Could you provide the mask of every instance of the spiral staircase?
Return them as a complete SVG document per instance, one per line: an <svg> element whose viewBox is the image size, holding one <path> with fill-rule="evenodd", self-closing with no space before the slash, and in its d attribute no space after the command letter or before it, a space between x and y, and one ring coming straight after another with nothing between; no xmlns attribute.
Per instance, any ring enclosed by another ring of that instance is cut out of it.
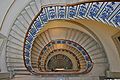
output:
<svg viewBox="0 0 120 80"><path fill-rule="evenodd" d="M16 19L9 34L7 43L6 56L6 60L8 71L13 75L31 75L31 73L35 74L28 67L25 61L26 61L25 55L27 54L25 51L27 43L29 44L30 42L28 38L29 34L30 35L34 38L31 42L32 42L31 46L27 46L30 50L31 55L30 59L31 67L35 70L32 70L39 73L38 65L39 57L46 45L52 41L56 41L59 40L62 42L62 40L68 40L76 43L83 47L86 51L90 57L91 61L92 61L91 64L93 68L90 69L86 75L89 75L89 71L91 73L95 71L97 71L99 65L105 68L103 71L108 69L108 63L106 55L103 47L98 40L95 39L95 37L90 37L92 36L88 34L73 28L59 27L53 28L49 28L45 31L41 32L44 28L45 24L49 23L49 21L62 19L68 20L81 19L85 19L96 20L113 26L119 28L120 24L119 18L120 16L120 2L95 2L79 3L74 6L73 5L69 5L63 6L65 5L48 6L44 6L41 4L43 3L38 0L32 0L21 12ZM62 45L62 43L57 43L58 44L54 45L48 49L47 48L46 54L42 55L42 60L44 65L44 63L46 58L49 53L55 50L59 50L65 49L72 52L76 55L79 60L81 68L81 72L82 71L86 70L86 67L87 63L82 54L78 54L81 52L74 46L70 46L63 44L62 48L55 45L60 44ZM43 73L39 74L50 74L47 72ZM108 14L105 13L109 10ZM68 80L66 79L59 79L62 80ZM44 71L44 67L42 70ZM64 52L65 50L61 51ZM60 13L59 14L59 15L56 14ZM93 11L94 13L91 12ZM56 32L58 31L59 33Z"/></svg>

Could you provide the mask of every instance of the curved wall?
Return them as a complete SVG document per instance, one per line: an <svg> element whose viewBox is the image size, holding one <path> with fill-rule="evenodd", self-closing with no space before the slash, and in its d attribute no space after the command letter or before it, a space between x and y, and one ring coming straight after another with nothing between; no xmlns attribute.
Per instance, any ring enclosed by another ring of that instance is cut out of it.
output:
<svg viewBox="0 0 120 80"><path fill-rule="evenodd" d="M114 43L111 37L113 36L111 35L113 35L119 31L119 29L111 28L110 27L112 26L106 25L104 24L99 22L87 20L79 20L81 21L76 21L81 23L83 24L93 31L98 37L102 43L104 47L107 54L108 59L110 64L110 70L114 72L120 72L120 62L119 62L120 60L118 52ZM17 40L20 41L21 46L20 48L24 47L23 46L23 43L21 43L22 41L18 38L25 39L20 37L19 36L20 35L14 35L12 33L14 29L15 31L15 27L18 31L18 34L22 34L20 30L22 30L18 27L20 26L16 27L13 24L16 19L21 21L23 19L20 19L21 15L21 13L19 16L20 11L22 11L23 10L22 14L27 13L23 12L25 11L25 9L24 9L27 4L30 5L35 4L34 1L34 0L30 2L32 3L30 4L29 4L30 0L19 0L21 1L16 0L15 2L8 13L2 26L2 31L1 29L0 33L3 34L8 37L8 42L11 41L16 42L17 44ZM56 0L54 1L49 1L49 2L46 0L41 1L41 2L37 0L35 0L36 3L39 3L35 5L40 6L45 5L50 3L51 4L56 4L57 2ZM7 44L6 48L6 50L7 48L6 53L4 49L4 53L1 54L3 54L7 53L13 49L8 50L8 48L10 44ZM66 1L62 0L59 2L64 3L69 3L69 1ZM16 49L13 53L12 51L13 54L15 51L18 53L22 54L22 51L18 50L18 52ZM26 28L28 29L29 24L24 26L28 27ZM74 3L72 1L74 0L71 0L70 3ZM30 23L33 21L31 20L28 22ZM29 8L26 8L26 11L28 9L29 11ZM11 3L8 3L5 5L9 4ZM76 0L77 3L78 0ZM13 36L14 36L13 38L12 36ZM16 38L15 36L17 36ZM105 34L107 35L104 35Z"/></svg>

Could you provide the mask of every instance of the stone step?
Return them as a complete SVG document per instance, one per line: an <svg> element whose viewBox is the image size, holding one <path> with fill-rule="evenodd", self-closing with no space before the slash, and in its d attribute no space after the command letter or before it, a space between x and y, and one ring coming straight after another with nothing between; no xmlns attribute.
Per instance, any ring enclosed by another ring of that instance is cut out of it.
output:
<svg viewBox="0 0 120 80"><path fill-rule="evenodd" d="M21 14L20 16L18 16L17 20L21 22L22 23L24 27L28 29L29 28L29 24Z"/></svg>
<svg viewBox="0 0 120 80"><path fill-rule="evenodd" d="M32 21L30 17L25 10L21 12L21 14L28 24L30 25Z"/></svg>
<svg viewBox="0 0 120 80"><path fill-rule="evenodd" d="M24 38L23 35L20 34L20 32L18 32L12 29L10 33L10 35L15 37L17 39L22 40L20 41L24 42Z"/></svg>
<svg viewBox="0 0 120 80"><path fill-rule="evenodd" d="M10 73L4 73L0 72L0 80L10 80Z"/></svg>
<svg viewBox="0 0 120 80"><path fill-rule="evenodd" d="M22 51L23 49L23 47L15 43L8 41L7 46L14 48L15 48Z"/></svg>
<svg viewBox="0 0 120 80"><path fill-rule="evenodd" d="M22 56L23 55L23 51L9 46L7 46L7 52L8 56L10 52L10 54L14 54Z"/></svg>
<svg viewBox="0 0 120 80"><path fill-rule="evenodd" d="M37 15L39 10L36 3L34 1L30 3L30 6L35 15Z"/></svg>
<svg viewBox="0 0 120 80"><path fill-rule="evenodd" d="M8 39L10 41L18 44L22 46L23 46L23 42L22 42L18 39L15 38L11 36L9 36Z"/></svg>
<svg viewBox="0 0 120 80"><path fill-rule="evenodd" d="M42 4L41 0L34 0L36 5L35 5L40 12Z"/></svg>
<svg viewBox="0 0 120 80"><path fill-rule="evenodd" d="M17 19L15 23L16 27L17 27L25 34L27 32L27 28L26 27L21 21Z"/></svg>
<svg viewBox="0 0 120 80"><path fill-rule="evenodd" d="M31 7L29 6L28 5L25 9L26 13L27 13L31 20L33 20L35 15Z"/></svg>

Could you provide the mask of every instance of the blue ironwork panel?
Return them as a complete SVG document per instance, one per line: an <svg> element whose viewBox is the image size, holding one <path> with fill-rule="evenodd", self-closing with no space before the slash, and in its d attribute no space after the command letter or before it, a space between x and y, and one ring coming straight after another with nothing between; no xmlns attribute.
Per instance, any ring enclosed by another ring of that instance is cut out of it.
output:
<svg viewBox="0 0 120 80"><path fill-rule="evenodd" d="M78 9L78 13L77 13L79 18L84 18L89 6L89 3L85 3L87 4L80 4Z"/></svg>
<svg viewBox="0 0 120 80"><path fill-rule="evenodd" d="M72 44L74 45L72 46L77 47L77 44L75 43Z"/></svg>
<svg viewBox="0 0 120 80"><path fill-rule="evenodd" d="M51 44L47 44L47 47L51 47L53 45Z"/></svg>
<svg viewBox="0 0 120 80"><path fill-rule="evenodd" d="M79 49L77 50L82 51L82 48L80 46L76 48Z"/></svg>
<svg viewBox="0 0 120 80"><path fill-rule="evenodd" d="M57 12L58 15L58 19L62 19L66 18L66 7L64 6L58 6L57 9L58 14Z"/></svg>
<svg viewBox="0 0 120 80"><path fill-rule="evenodd" d="M81 51L84 56L86 55L86 52L85 51Z"/></svg>
<svg viewBox="0 0 120 80"><path fill-rule="evenodd" d="M39 16L34 22L34 25L36 28L38 32L39 30L42 26L42 22L40 21Z"/></svg>
<svg viewBox="0 0 120 80"><path fill-rule="evenodd" d="M44 53L47 49L45 46L43 49L43 51Z"/></svg>
<svg viewBox="0 0 120 80"><path fill-rule="evenodd" d="M91 5L87 15L90 19L96 19L96 18L98 14L101 9L102 5L103 7L103 2L93 2L95 3L91 3L93 4Z"/></svg>
<svg viewBox="0 0 120 80"><path fill-rule="evenodd" d="M77 10L77 6L70 6L66 7L68 8L67 12L68 10L67 14L67 17L70 18L75 18Z"/></svg>
<svg viewBox="0 0 120 80"><path fill-rule="evenodd" d="M25 57L30 57L30 53L26 48L25 51Z"/></svg>
<svg viewBox="0 0 120 80"><path fill-rule="evenodd" d="M89 57L88 56L84 56L85 60L88 61L89 61Z"/></svg>
<svg viewBox="0 0 120 80"><path fill-rule="evenodd" d="M27 66L27 69L32 72L33 72L32 69L32 67L31 66Z"/></svg>
<svg viewBox="0 0 120 80"><path fill-rule="evenodd" d="M61 44L61 41L59 40L58 39L57 44Z"/></svg>
<svg viewBox="0 0 120 80"><path fill-rule="evenodd" d="M67 44L69 45L73 44L69 41L67 41Z"/></svg>
<svg viewBox="0 0 120 80"><path fill-rule="evenodd" d="M115 25L113 26L120 27L120 8L119 10L114 16L111 20L111 22Z"/></svg>
<svg viewBox="0 0 120 80"><path fill-rule="evenodd" d="M89 60L87 63L87 68L90 69L91 69L92 65L92 64Z"/></svg>
<svg viewBox="0 0 120 80"><path fill-rule="evenodd" d="M56 11L56 7L54 6L50 6L48 7L47 8L48 17L51 21L52 20L57 18Z"/></svg>
<svg viewBox="0 0 120 80"><path fill-rule="evenodd" d="M98 17L103 23L110 22L108 20L109 18L118 6L120 4L117 2L108 2L105 6L102 11Z"/></svg>
<svg viewBox="0 0 120 80"><path fill-rule="evenodd" d="M28 36L27 35L26 39L30 44L33 40L33 35L32 37L29 33Z"/></svg>
<svg viewBox="0 0 120 80"><path fill-rule="evenodd" d="M30 43L26 43L25 46L26 49L30 49L32 47Z"/></svg>
<svg viewBox="0 0 120 80"><path fill-rule="evenodd" d="M27 65L31 64L28 62L30 62L29 58L25 58L25 62Z"/></svg>
<svg viewBox="0 0 120 80"><path fill-rule="evenodd" d="M30 30L31 35L34 36L36 35L37 31L35 27L33 25L32 28Z"/></svg>
<svg viewBox="0 0 120 80"><path fill-rule="evenodd" d="M66 44L66 40L62 40L62 44Z"/></svg>
<svg viewBox="0 0 120 80"><path fill-rule="evenodd" d="M46 8L43 8L43 9L39 16L43 24L47 23L48 19L47 13L46 12Z"/></svg>

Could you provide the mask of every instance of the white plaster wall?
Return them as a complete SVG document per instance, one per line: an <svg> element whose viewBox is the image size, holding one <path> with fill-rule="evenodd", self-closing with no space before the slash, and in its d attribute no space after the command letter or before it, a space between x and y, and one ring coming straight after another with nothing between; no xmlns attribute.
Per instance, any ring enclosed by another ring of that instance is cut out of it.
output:
<svg viewBox="0 0 120 80"><path fill-rule="evenodd" d="M5 56L6 50L6 45L7 39L1 39L3 40L2 44L0 48L1 48L0 53L0 68L1 72L7 72L6 59L6 54Z"/></svg>
<svg viewBox="0 0 120 80"><path fill-rule="evenodd" d="M14 0L1 0L0 3L0 24L2 24L2 22L4 18L7 11ZM1 29L1 25L0 26Z"/></svg>
<svg viewBox="0 0 120 80"><path fill-rule="evenodd" d="M0 68L1 72L7 72L6 62L5 58L6 60L6 54L5 56L6 50L6 45L7 41L6 37L1 34L0 35Z"/></svg>
<svg viewBox="0 0 120 80"><path fill-rule="evenodd" d="M7 15L2 26L2 28L0 32L2 34L7 37L9 33L9 31L10 31L13 24L15 20L19 14L24 8L31 0L15 0L14 4L12 5L8 13L7 14ZM7 5L11 5L9 4L13 2L9 2L12 0L1 0L0 3L0 7L2 7L0 10L0 15L1 13L0 18L0 25L3 19L1 16L4 16L6 14L6 10L7 10L9 6Z"/></svg>
<svg viewBox="0 0 120 80"><path fill-rule="evenodd" d="M0 62L1 66L0 64L1 70L1 72L7 72L6 59L6 54L5 56L6 50L6 45L7 40L4 40L4 42L5 44L4 44L2 52L0 58Z"/></svg>

